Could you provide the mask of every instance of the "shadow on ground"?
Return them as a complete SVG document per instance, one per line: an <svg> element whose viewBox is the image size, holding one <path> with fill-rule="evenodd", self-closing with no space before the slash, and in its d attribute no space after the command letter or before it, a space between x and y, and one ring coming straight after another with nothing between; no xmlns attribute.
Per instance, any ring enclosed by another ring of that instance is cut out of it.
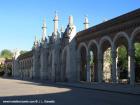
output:
<svg viewBox="0 0 140 105"><path fill-rule="evenodd" d="M63 105L140 105L140 96L130 95L115 93L107 92L92 90L76 88L61 86L62 85L57 85L54 83L50 83L38 81L31 81L28 83L24 80L22 81L24 82L19 82L19 84L25 84L29 84L39 86L49 86L51 89L51 87L64 88L69 88L70 90L71 91L56 93L39 94L31 95L13 96L0 97L0 105L4 102L2 101L22 101L26 102L28 101L32 102L29 105L37 103L40 104ZM11 79L13 78L8 78Z"/></svg>

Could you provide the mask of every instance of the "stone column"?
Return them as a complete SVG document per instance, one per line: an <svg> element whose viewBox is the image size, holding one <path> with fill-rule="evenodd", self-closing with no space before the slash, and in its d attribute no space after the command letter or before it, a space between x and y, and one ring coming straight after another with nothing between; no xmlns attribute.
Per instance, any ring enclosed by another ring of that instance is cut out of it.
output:
<svg viewBox="0 0 140 105"><path fill-rule="evenodd" d="M45 67L47 63L48 62L45 62L47 58L46 59L46 55L45 51L46 49L42 46L40 53L40 78L41 80L45 80L47 76L46 75L46 67ZM45 63L46 63L46 64L45 65Z"/></svg>
<svg viewBox="0 0 140 105"><path fill-rule="evenodd" d="M117 68L116 61L116 53L115 49L112 49L112 82L115 83L117 82L117 69L116 66Z"/></svg>
<svg viewBox="0 0 140 105"><path fill-rule="evenodd" d="M87 72L87 82L90 82L91 80L91 76L90 63L90 55L88 53L87 58L87 64L86 68Z"/></svg>
<svg viewBox="0 0 140 105"><path fill-rule="evenodd" d="M80 59L80 55L76 55L78 56L77 59L77 81L80 81L80 65L81 67L80 63L81 63Z"/></svg>
<svg viewBox="0 0 140 105"><path fill-rule="evenodd" d="M118 54L118 48L115 50L117 50L116 53L116 82L119 83L120 72L120 68L118 66L118 59L119 61Z"/></svg>
<svg viewBox="0 0 140 105"><path fill-rule="evenodd" d="M103 71L103 55L100 53L98 56L98 82L101 83L102 82L103 74L102 75Z"/></svg>
<svg viewBox="0 0 140 105"><path fill-rule="evenodd" d="M128 77L130 81L130 84L133 85L135 84L135 55L134 50L135 52L134 47L135 46L130 46L128 52Z"/></svg>

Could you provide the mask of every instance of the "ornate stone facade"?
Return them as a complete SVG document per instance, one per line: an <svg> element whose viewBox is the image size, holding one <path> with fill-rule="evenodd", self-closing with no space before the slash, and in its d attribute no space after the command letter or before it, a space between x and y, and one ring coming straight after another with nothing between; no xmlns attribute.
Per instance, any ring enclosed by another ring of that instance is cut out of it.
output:
<svg viewBox="0 0 140 105"><path fill-rule="evenodd" d="M124 78L131 84L135 84L135 67L134 42L140 42L140 36L139 38L140 30L140 9L139 9L132 12L128 13L95 26L88 28L89 21L86 16L84 24L85 30L76 33L76 27L74 24L72 16L69 17L69 22L64 32L63 31L59 32L58 29L58 16L56 13L54 20L54 31L51 36L50 35L48 40L46 37L46 24L44 19L42 30L42 38L40 43L35 37L34 45L32 51L28 52L30 56L27 54L25 54L25 57L20 56L15 58L13 62L13 76L22 78L27 77L34 79L39 79L53 81L66 81L70 82L77 81L97 82L102 83L100 82L105 82L105 75L104 71L108 72L106 76L106 81L112 83L118 83L120 79L118 76L117 51L116 49L120 46L123 45L126 47L128 55L128 78ZM108 48L111 54L104 54L111 57L111 63L106 61L103 55ZM94 54L90 55L90 53L91 52ZM26 71L24 73L20 71ZM91 63L91 59L93 60Z"/></svg>

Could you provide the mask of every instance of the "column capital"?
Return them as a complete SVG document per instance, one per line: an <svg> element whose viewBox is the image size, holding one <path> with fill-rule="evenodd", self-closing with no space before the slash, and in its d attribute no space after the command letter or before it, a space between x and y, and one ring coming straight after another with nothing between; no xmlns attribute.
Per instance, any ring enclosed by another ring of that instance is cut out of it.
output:
<svg viewBox="0 0 140 105"><path fill-rule="evenodd" d="M116 57L117 53L116 51L112 51L111 54L112 52L112 58L116 58L117 56Z"/></svg>
<svg viewBox="0 0 140 105"><path fill-rule="evenodd" d="M132 57L133 58L135 58L135 50L136 49L132 48L128 50L128 55Z"/></svg>

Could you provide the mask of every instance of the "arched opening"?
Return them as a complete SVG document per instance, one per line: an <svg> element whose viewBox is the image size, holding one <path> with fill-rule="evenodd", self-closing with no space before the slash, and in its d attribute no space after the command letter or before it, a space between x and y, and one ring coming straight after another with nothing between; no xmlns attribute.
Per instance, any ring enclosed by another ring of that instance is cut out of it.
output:
<svg viewBox="0 0 140 105"><path fill-rule="evenodd" d="M136 83L140 83L140 39L139 42L135 42L134 44L135 54L135 81Z"/></svg>
<svg viewBox="0 0 140 105"><path fill-rule="evenodd" d="M128 76L128 56L126 47L123 45L119 46L118 45L117 52L117 70L118 78L121 83L126 82L127 82Z"/></svg>
<svg viewBox="0 0 140 105"><path fill-rule="evenodd" d="M98 68L97 63L97 50L98 52L97 47L93 42L89 47L89 55L90 59L89 57L90 62L89 60L90 66L90 81L93 82L97 82L98 80L98 73L97 66Z"/></svg>
<svg viewBox="0 0 140 105"><path fill-rule="evenodd" d="M103 78L104 82L108 83L111 82L112 82L111 75L112 70L111 65L112 61L111 63L111 48L110 47L108 48L104 51L103 58Z"/></svg>
<svg viewBox="0 0 140 105"><path fill-rule="evenodd" d="M118 35L114 41L114 46L116 53L116 78L118 83L122 83L126 84L129 83L129 79L128 64L128 38L122 34L118 34Z"/></svg>
<svg viewBox="0 0 140 105"><path fill-rule="evenodd" d="M112 61L111 57L112 57L111 53L112 49L111 46L111 42L108 40L104 40L101 45L101 51L103 63L102 71L103 69L102 73L103 73L102 77L103 76L102 80L103 78L103 82L107 83L111 83L112 81L112 74L111 76L112 72Z"/></svg>
<svg viewBox="0 0 140 105"><path fill-rule="evenodd" d="M86 71L87 65L87 61L86 57L87 59L87 54L86 49L83 45L80 50L80 81L86 81L87 79L87 69Z"/></svg>
<svg viewBox="0 0 140 105"><path fill-rule="evenodd" d="M134 67L135 75L135 81L136 83L140 83L140 30L137 30L136 33L132 34L133 35L132 38L133 38L132 41L132 45L134 48L134 52L135 56L134 59L135 69Z"/></svg>

